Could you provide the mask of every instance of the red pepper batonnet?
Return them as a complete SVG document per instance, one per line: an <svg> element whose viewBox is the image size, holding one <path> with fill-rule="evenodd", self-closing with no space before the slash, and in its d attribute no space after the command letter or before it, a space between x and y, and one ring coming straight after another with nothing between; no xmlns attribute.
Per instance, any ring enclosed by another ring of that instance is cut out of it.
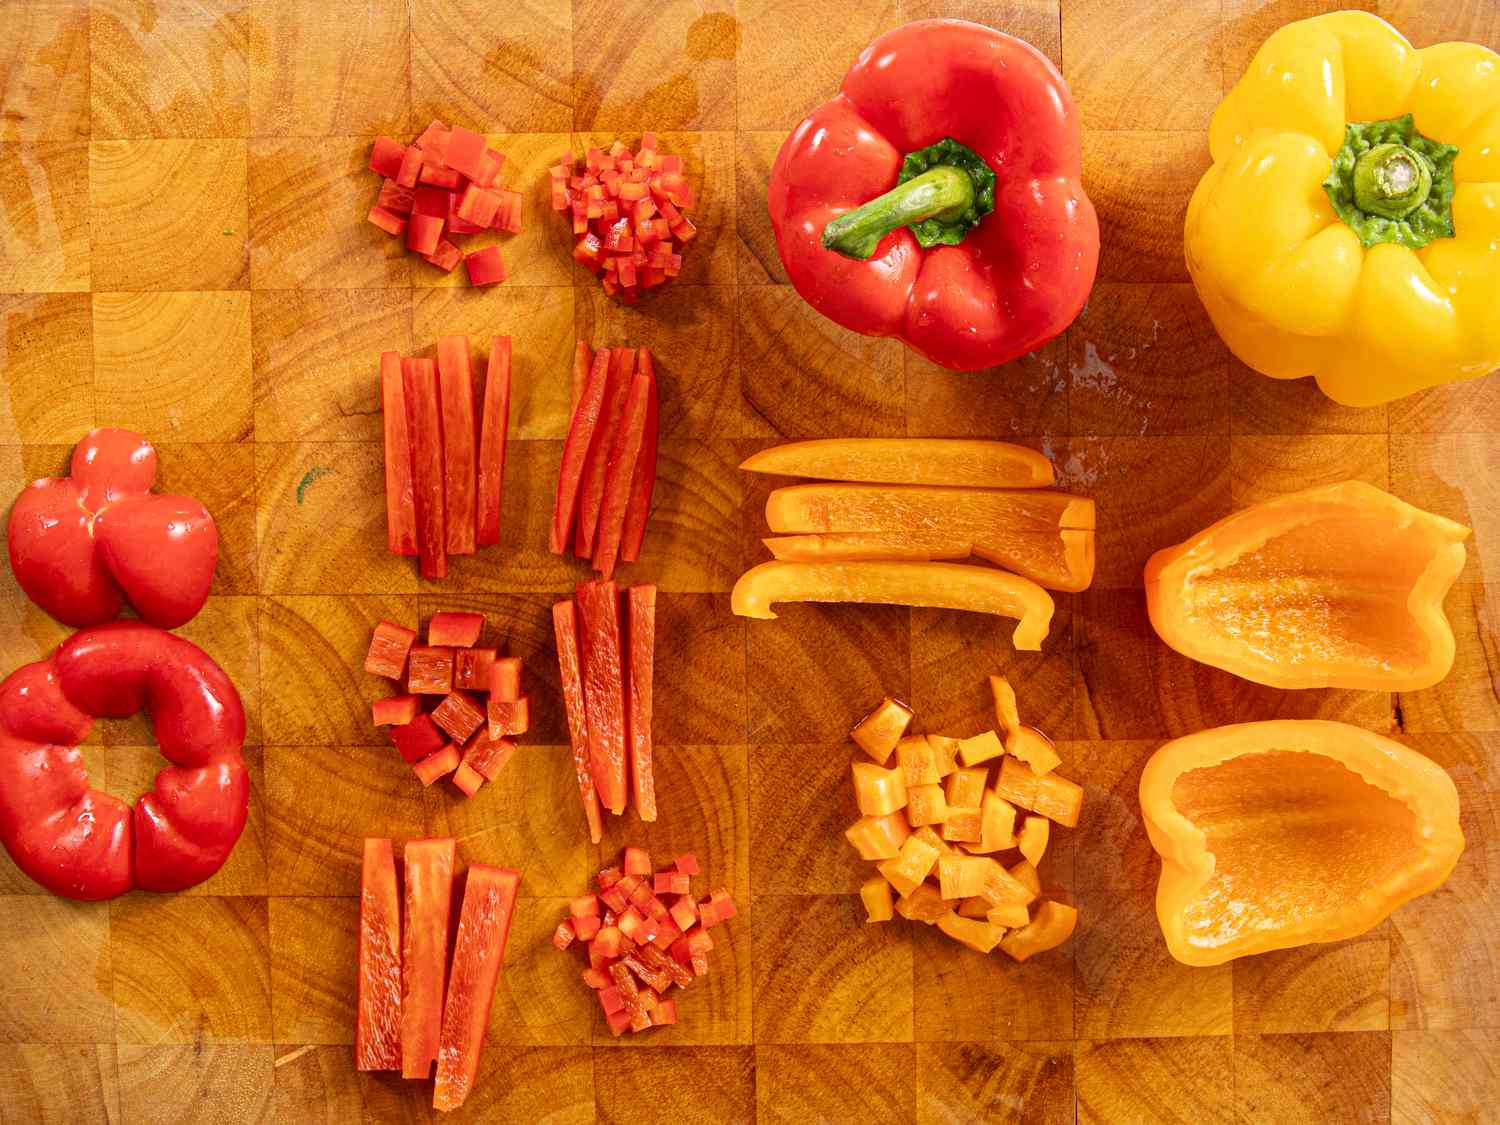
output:
<svg viewBox="0 0 1500 1125"><path fill-rule="evenodd" d="M13 507L7 529L11 566L23 591L54 618L76 628L114 620L127 598L142 619L165 628L176 628L198 614L209 592L218 553L218 531L210 513L192 497L150 492L158 466L155 448L137 433L112 427L92 430L73 450L69 476L38 479L21 492Z"/></svg>
<svg viewBox="0 0 1500 1125"><path fill-rule="evenodd" d="M240 836L247 818L249 782L241 751L245 735L245 712L232 682L212 658L191 642L148 624L133 621L108 624L76 632L43 661L25 665L0 682L0 840L22 871L54 894L81 900L105 900L130 890L178 891L204 881L221 867ZM132 807L115 797L91 788L80 748L96 717L126 717L145 709L152 717L159 749L171 764L158 772L153 788Z"/></svg>
<svg viewBox="0 0 1500 1125"><path fill-rule="evenodd" d="M953 370L971 371L1004 363L1057 336L1081 311L1094 280L1099 244L1097 217L1080 183L1082 142L1071 96L1054 66L1028 43L980 25L955 20L925 20L892 30L869 45L845 75L839 94L810 113L785 141L775 161L769 185L769 208L782 262L799 294L826 317L862 334L898 337L933 361Z"/></svg>

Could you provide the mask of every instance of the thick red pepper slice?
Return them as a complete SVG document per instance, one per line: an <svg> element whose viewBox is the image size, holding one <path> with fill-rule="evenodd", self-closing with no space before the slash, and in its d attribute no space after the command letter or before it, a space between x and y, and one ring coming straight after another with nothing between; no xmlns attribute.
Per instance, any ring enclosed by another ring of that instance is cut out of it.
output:
<svg viewBox="0 0 1500 1125"><path fill-rule="evenodd" d="M592 369L572 418L561 461L549 545L552 552L558 554L565 552L571 539L579 502L583 473L599 418L609 380L611 366L609 349L599 349L595 354Z"/></svg>
<svg viewBox="0 0 1500 1125"><path fill-rule="evenodd" d="M574 601L568 600L553 604L553 617L556 648L558 655L561 687L564 699L576 774L591 841L596 844L602 839L602 823L597 791L593 780L586 706L582 684L577 612Z"/></svg>
<svg viewBox="0 0 1500 1125"><path fill-rule="evenodd" d="M362 1071L401 1069L401 1012L402 986L399 899L392 843L390 839L365 839L363 847L358 948L357 1016L355 1036L355 1069Z"/></svg>
<svg viewBox="0 0 1500 1125"><path fill-rule="evenodd" d="M576 593L582 635L583 691L587 716L591 769L601 802L612 814L623 814L627 800L624 699L618 589L613 581L579 583Z"/></svg>
<svg viewBox="0 0 1500 1125"><path fill-rule="evenodd" d="M442 403L446 549L450 555L475 554L475 447L474 390L467 336L442 336L437 343L437 365Z"/></svg>
<svg viewBox="0 0 1500 1125"><path fill-rule="evenodd" d="M645 374L637 374L631 381L620 424L617 428L609 455L604 495L600 509L597 539L593 556L594 567L606 579L611 578L619 554L624 522L637 461L641 451L649 408L651 381Z"/></svg>
<svg viewBox="0 0 1500 1125"><path fill-rule="evenodd" d="M637 561L642 547L649 518L656 476L659 436L659 399L652 355L648 349L641 347L638 359L639 371L650 380L642 443L636 462L624 523L621 542L621 557L628 562Z"/></svg>
<svg viewBox="0 0 1500 1125"><path fill-rule="evenodd" d="M451 837L408 841L404 849L405 911L402 947L403 980L401 1043L402 1076L408 1078L427 1078L438 1056L442 1019L452 890L457 842Z"/></svg>
<svg viewBox="0 0 1500 1125"><path fill-rule="evenodd" d="M608 474L610 453L622 421L634 374L635 354L631 348L613 348L611 352L609 373L597 425L594 431L582 479L577 520L575 550L578 557L593 558L600 514Z"/></svg>
<svg viewBox="0 0 1500 1125"><path fill-rule="evenodd" d="M410 442L404 392L401 358L397 352L385 352L380 356L388 542L388 549L393 554L412 557L417 554L416 523Z"/></svg>
<svg viewBox="0 0 1500 1125"><path fill-rule="evenodd" d="M483 403L478 472L477 544L481 546L499 544L511 383L511 339L507 336L494 336L491 341Z"/></svg>
<svg viewBox="0 0 1500 1125"><path fill-rule="evenodd" d="M648 822L657 820L653 759L652 726L656 585L639 583L627 590L628 682L628 723L630 735L631 777L635 807L641 820Z"/></svg>
<svg viewBox="0 0 1500 1125"><path fill-rule="evenodd" d="M442 578L447 576L442 425L435 362L427 359L408 358L401 361L410 440L420 573L423 577Z"/></svg>

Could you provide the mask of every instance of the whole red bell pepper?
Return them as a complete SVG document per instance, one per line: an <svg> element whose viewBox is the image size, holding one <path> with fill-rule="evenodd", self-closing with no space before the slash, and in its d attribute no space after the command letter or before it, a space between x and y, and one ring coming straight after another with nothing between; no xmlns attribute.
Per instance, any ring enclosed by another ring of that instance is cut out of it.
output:
<svg viewBox="0 0 1500 1125"><path fill-rule="evenodd" d="M895 336L944 367L965 372L1004 363L1057 336L1079 313L1094 281L1099 245L1097 217L1080 183L1081 141L1073 104L1064 81L1049 61L1029 44L981 25L955 20L924 20L892 30L869 45L846 74L839 94L810 113L785 141L775 161L769 187L769 207L778 248L792 284L813 307L841 325L867 335Z"/></svg>

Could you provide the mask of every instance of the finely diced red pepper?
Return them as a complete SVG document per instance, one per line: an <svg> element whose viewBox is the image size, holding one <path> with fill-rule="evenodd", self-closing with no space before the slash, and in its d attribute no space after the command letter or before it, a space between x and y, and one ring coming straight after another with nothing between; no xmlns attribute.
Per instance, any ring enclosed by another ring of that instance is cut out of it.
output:
<svg viewBox="0 0 1500 1125"><path fill-rule="evenodd" d="M565 950L571 946L577 937L572 922L565 918L556 928L552 940L553 945L560 950Z"/></svg>
<svg viewBox="0 0 1500 1125"><path fill-rule="evenodd" d="M606 1014L606 1022L613 1036L618 1037L631 1026L631 1015L622 1006L621 1010Z"/></svg>
<svg viewBox="0 0 1500 1125"><path fill-rule="evenodd" d="M584 894L569 901L569 915L576 920L585 917L599 915L601 909L598 896L594 894Z"/></svg>
<svg viewBox="0 0 1500 1125"><path fill-rule="evenodd" d="M411 649L408 662L408 693L421 695L425 694L446 695L452 691L453 669L453 652L450 648L425 645L414 645Z"/></svg>
<svg viewBox="0 0 1500 1125"><path fill-rule="evenodd" d="M417 554L416 520L412 474L411 447L400 356L394 352L383 352L380 358L388 543L388 550L393 554L412 557Z"/></svg>
<svg viewBox="0 0 1500 1125"><path fill-rule="evenodd" d="M421 146L438 148L446 145L450 132L449 127L441 121L433 120L424 130L415 143Z"/></svg>
<svg viewBox="0 0 1500 1125"><path fill-rule="evenodd" d="M668 1026L675 1025L678 1021L677 1000L674 998L661 1000L657 1008L652 1014L652 1026Z"/></svg>
<svg viewBox="0 0 1500 1125"><path fill-rule="evenodd" d="M374 630L364 663L364 669L367 673L399 681L405 673L409 655L417 636L416 631L382 619Z"/></svg>
<svg viewBox="0 0 1500 1125"><path fill-rule="evenodd" d="M474 697L462 692L455 691L446 696L432 712L433 722L455 743L462 745L485 723L485 713Z"/></svg>
<svg viewBox="0 0 1500 1125"><path fill-rule="evenodd" d="M615 348L611 350L610 373L605 391L598 423L590 447L581 485L576 533L575 551L578 557L592 558L608 474L610 452L614 444L615 435L621 426L633 379L635 355L633 349Z"/></svg>
<svg viewBox="0 0 1500 1125"><path fill-rule="evenodd" d="M650 512L656 477L658 451L659 401L653 358L649 350L642 347L638 358L640 371L650 380L646 419L643 428L642 444L636 461L621 538L621 557L626 561L634 561L638 559L643 543Z"/></svg>
<svg viewBox="0 0 1500 1125"><path fill-rule="evenodd" d="M639 876L648 876L652 874L652 866L649 853L643 848L628 845L624 850L623 863L624 872L628 875Z"/></svg>
<svg viewBox="0 0 1500 1125"><path fill-rule="evenodd" d="M578 641L578 620L574 602L570 600L553 604L555 642L558 655L561 688L564 699L575 769L591 841L597 844L603 835L598 798L592 775L590 744L586 714L586 705L581 677L581 659ZM600 885L603 890L605 873L600 873Z"/></svg>
<svg viewBox="0 0 1500 1125"><path fill-rule="evenodd" d="M700 868L696 855L689 853L680 856L674 861L674 865L679 872L691 876L700 875Z"/></svg>
<svg viewBox="0 0 1500 1125"><path fill-rule="evenodd" d="M391 727L387 733L403 759L409 764L414 764L442 749L446 742L444 735L436 726L429 715L423 714L406 724Z"/></svg>
<svg viewBox="0 0 1500 1125"><path fill-rule="evenodd" d="M462 126L453 126L449 134L444 159L446 166L467 177L474 178L483 174L487 147L484 136Z"/></svg>
<svg viewBox="0 0 1500 1125"><path fill-rule="evenodd" d="M698 923L698 914L696 906L688 893L684 892L677 900L670 909L670 915L674 924L679 930L685 932Z"/></svg>
<svg viewBox="0 0 1500 1125"><path fill-rule="evenodd" d="M466 761L461 761L451 776L452 783L468 798L473 797L484 784L485 778Z"/></svg>
<svg viewBox="0 0 1500 1125"><path fill-rule="evenodd" d="M378 204L370 209L367 215L367 220L392 236L400 237L407 233L409 226L409 221L406 215L396 213Z"/></svg>
<svg viewBox="0 0 1500 1125"><path fill-rule="evenodd" d="M413 772L421 780L424 787L429 787L442 777L452 773L461 766L461 758L458 748L450 743L436 752L413 764Z"/></svg>
<svg viewBox="0 0 1500 1125"><path fill-rule="evenodd" d="M501 197L497 192L471 184L464 191L460 199L455 212L461 218L481 229L489 227L501 203Z"/></svg>
<svg viewBox="0 0 1500 1125"><path fill-rule="evenodd" d="M491 340L482 408L477 488L477 545L499 544L511 385L511 340L509 336L493 336Z"/></svg>
<svg viewBox="0 0 1500 1125"><path fill-rule="evenodd" d="M419 181L420 171L424 161L424 154L422 148L416 144L412 144L405 149L402 160L397 173L394 178L399 186L410 189L415 188Z"/></svg>
<svg viewBox="0 0 1500 1125"><path fill-rule="evenodd" d="M501 283L508 279L499 246L489 246L468 254L465 259L465 263L471 285L483 286Z"/></svg>
<svg viewBox="0 0 1500 1125"><path fill-rule="evenodd" d="M401 1070L402 1016L400 907L392 843L389 839L365 839L363 843L358 944L357 1015L355 1037L355 1067L357 1071Z"/></svg>
<svg viewBox="0 0 1500 1125"><path fill-rule="evenodd" d="M653 710L654 642L656 587L650 584L640 584L630 588L627 594L628 694L627 707L632 785L634 802L639 818L646 823L657 819L654 777L652 730Z"/></svg>
<svg viewBox="0 0 1500 1125"><path fill-rule="evenodd" d="M385 178L394 179L399 173L406 151L406 147L388 137L381 135L374 140L368 163L368 168Z"/></svg>
<svg viewBox="0 0 1500 1125"><path fill-rule="evenodd" d="M449 554L473 554L476 549L476 478L474 390L467 336L441 336L437 343L437 361L443 408L443 451L446 506L446 549Z"/></svg>
<svg viewBox="0 0 1500 1125"><path fill-rule="evenodd" d="M428 626L428 646L459 648L469 648L476 644L484 628L485 618L481 612L453 612L437 612L430 618Z"/></svg>
<svg viewBox="0 0 1500 1125"><path fill-rule="evenodd" d="M451 976L443 1012L437 1076L434 1091L434 1108L442 1111L457 1109L472 1091L520 883L519 872L477 863L469 867L452 961Z"/></svg>
<svg viewBox="0 0 1500 1125"><path fill-rule="evenodd" d="M421 576L429 578L442 578L447 576L441 422L435 362L424 359L402 359L404 394L408 417L408 433L411 445L415 512Z"/></svg>
<svg viewBox="0 0 1500 1125"><path fill-rule="evenodd" d="M619 957L623 951L622 939L624 935L618 926L604 926L591 944L593 948L601 957L610 958Z"/></svg>
<svg viewBox="0 0 1500 1125"><path fill-rule="evenodd" d="M631 378L620 423L615 431L609 454L593 559L595 568L606 579L611 577L618 557L636 464L642 445L649 407L651 380L643 372Z"/></svg>
<svg viewBox="0 0 1500 1125"><path fill-rule="evenodd" d="M601 803L616 815L623 813L627 800L625 732L625 721L617 586L611 581L580 583L576 591L580 623L582 627L583 686L588 725L591 768Z"/></svg>
<svg viewBox="0 0 1500 1125"><path fill-rule="evenodd" d="M611 984L599 990L599 1001L606 1014L610 1014L620 1011L624 1008L624 1000L618 988Z"/></svg>
<svg viewBox="0 0 1500 1125"><path fill-rule="evenodd" d="M581 940L592 940L601 927L602 921L601 917L594 916L574 920L575 931Z"/></svg>
<svg viewBox="0 0 1500 1125"><path fill-rule="evenodd" d="M435 164L428 160L424 160L418 176L419 183L427 184L452 191L460 188L464 182L463 178L458 172L443 166Z"/></svg>
<svg viewBox="0 0 1500 1125"><path fill-rule="evenodd" d="M591 966L581 971L581 977L589 987L597 990L612 986L609 978L605 972Z"/></svg>
<svg viewBox="0 0 1500 1125"><path fill-rule="evenodd" d="M574 247L573 256L576 260L596 271L600 268L603 250L601 241L596 235L589 233L579 240Z"/></svg>
<svg viewBox="0 0 1500 1125"><path fill-rule="evenodd" d="M496 648L461 648L455 652L454 685L455 689L474 691L488 691L493 666L496 659Z"/></svg>
<svg viewBox="0 0 1500 1125"><path fill-rule="evenodd" d="M425 256L434 254L438 247L444 226L444 219L414 212L406 224L406 247L416 253Z"/></svg>
<svg viewBox="0 0 1500 1125"><path fill-rule="evenodd" d="M549 546L553 553L562 554L567 549L578 509L584 472L608 386L611 366L611 356L608 349L599 349L594 356L592 369L573 415L562 455L552 523L549 538Z"/></svg>
<svg viewBox="0 0 1500 1125"><path fill-rule="evenodd" d="M505 657L496 660L487 685L492 700L499 702L514 702L521 698L520 686L522 663L520 657Z"/></svg>
<svg viewBox="0 0 1500 1125"><path fill-rule="evenodd" d="M407 1078L427 1078L439 1052L456 842L452 837L407 841L404 851L405 906L403 928L402 1075Z"/></svg>
<svg viewBox="0 0 1500 1125"><path fill-rule="evenodd" d="M518 748L514 742L504 737L492 738L487 730L480 730L465 751L464 762L486 780L493 781Z"/></svg>
<svg viewBox="0 0 1500 1125"><path fill-rule="evenodd" d="M413 722L420 713L420 698L414 695L402 695L372 701L372 724L376 726L394 726L405 725Z"/></svg>
<svg viewBox="0 0 1500 1125"><path fill-rule="evenodd" d="M519 699L512 701L499 700L491 697L488 702L489 732L492 738L504 736L514 737L525 734L529 729L529 698L523 694Z"/></svg>
<svg viewBox="0 0 1500 1125"><path fill-rule="evenodd" d="M605 868L598 871L597 880L598 885L601 890L607 890L620 882L623 876L621 868Z"/></svg>

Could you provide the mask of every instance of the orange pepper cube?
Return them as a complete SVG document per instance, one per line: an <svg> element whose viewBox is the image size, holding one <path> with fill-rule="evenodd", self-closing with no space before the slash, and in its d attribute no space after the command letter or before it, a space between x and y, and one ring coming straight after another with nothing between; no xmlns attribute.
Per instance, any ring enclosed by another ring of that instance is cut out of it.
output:
<svg viewBox="0 0 1500 1125"><path fill-rule="evenodd" d="M948 814L948 809L942 787L937 784L915 786L907 790L907 818L913 828L943 823Z"/></svg>
<svg viewBox="0 0 1500 1125"><path fill-rule="evenodd" d="M995 731L986 731L979 735L961 740L959 744L959 757L965 766L972 766L1002 756L1004 752L1004 747Z"/></svg>
<svg viewBox="0 0 1500 1125"><path fill-rule="evenodd" d="M998 866L994 861L986 857L951 854L939 857L937 867L942 897L948 899L962 899L981 896L989 877L991 867Z"/></svg>
<svg viewBox="0 0 1500 1125"><path fill-rule="evenodd" d="M927 739L934 752L937 771L942 779L959 767L957 765L960 740L948 736L936 735L927 735Z"/></svg>
<svg viewBox="0 0 1500 1125"><path fill-rule="evenodd" d="M980 808L981 832L979 844L967 846L970 852L985 854L1006 850L1017 846L1014 832L1016 816L1016 809L992 790L987 790L982 799Z"/></svg>
<svg viewBox="0 0 1500 1125"><path fill-rule="evenodd" d="M884 816L906 806L908 798L904 776L899 768L885 769L871 762L854 762L852 768L857 803L862 816Z"/></svg>
<svg viewBox="0 0 1500 1125"><path fill-rule="evenodd" d="M998 925L1011 929L1023 927L1029 923L1030 919L1027 905L1023 903L1004 903L999 905L989 907L985 915L988 920Z"/></svg>
<svg viewBox="0 0 1500 1125"><path fill-rule="evenodd" d="M850 737L872 758L884 766L911 722L913 715L910 709L897 701L886 698L852 730Z"/></svg>
<svg viewBox="0 0 1500 1125"><path fill-rule="evenodd" d="M956 911L960 916L970 918L988 918L991 907L985 900L977 896L973 896L963 900Z"/></svg>
<svg viewBox="0 0 1500 1125"><path fill-rule="evenodd" d="M910 834L910 829L904 817L898 812L880 816L867 816L862 818L845 831L845 836L864 860L876 861L894 858Z"/></svg>
<svg viewBox="0 0 1500 1125"><path fill-rule="evenodd" d="M1043 817L1034 815L1029 815L1024 818L1023 826L1018 836L1018 846L1025 860L1034 867L1039 864L1048 845L1050 833L1050 821Z"/></svg>
<svg viewBox="0 0 1500 1125"><path fill-rule="evenodd" d="M947 817L942 826L942 838L946 841L970 844L978 844L982 842L983 829L982 824L982 813L979 807L961 807L949 806Z"/></svg>
<svg viewBox="0 0 1500 1125"><path fill-rule="evenodd" d="M910 921L922 922L930 925L946 914L951 913L954 904L945 900L934 886L924 882L902 897L895 903L895 911Z"/></svg>
<svg viewBox="0 0 1500 1125"><path fill-rule="evenodd" d="M945 778L945 797L950 806L978 809L984 792L988 776L988 768L980 767L957 769Z"/></svg>
<svg viewBox="0 0 1500 1125"><path fill-rule="evenodd" d="M904 896L909 894L927 878L939 859L939 849L924 841L914 834L904 842L898 857L877 864L877 869L886 879L894 889Z"/></svg>
<svg viewBox="0 0 1500 1125"><path fill-rule="evenodd" d="M1017 758L1006 756L1002 762L1000 774L994 785L995 792L1013 804L1044 816L1066 827L1076 827L1084 796L1082 787L1054 773L1039 775Z"/></svg>
<svg viewBox="0 0 1500 1125"><path fill-rule="evenodd" d="M950 913L938 919L937 925L947 936L980 953L989 953L1000 943L1005 934L1005 928L985 920L970 919L955 913Z"/></svg>
<svg viewBox="0 0 1500 1125"><path fill-rule="evenodd" d="M1028 896L1025 901L1029 904L1041 895L1041 884L1039 874L1036 868L1030 861L1023 859L1008 869L1008 875L1018 884L1024 888Z"/></svg>
<svg viewBox="0 0 1500 1125"><path fill-rule="evenodd" d="M999 862L987 857L973 857L986 864L983 885L977 893L993 906L1017 903L1025 905L1037 898L1037 892L1017 878L1013 871L1008 871Z"/></svg>
<svg viewBox="0 0 1500 1125"><path fill-rule="evenodd" d="M1031 727L1020 727L1006 735L1005 749L1008 754L1028 764L1037 775L1047 775L1062 762L1052 742L1047 736Z"/></svg>
<svg viewBox="0 0 1500 1125"><path fill-rule="evenodd" d="M993 698L998 727L1008 735L1021 728L1016 695L1013 687L1005 677L990 675L989 680Z"/></svg>
<svg viewBox="0 0 1500 1125"><path fill-rule="evenodd" d="M908 737L900 740L896 748L897 763L904 772L907 787L938 784L942 779L938 771L937 755L926 737Z"/></svg>
<svg viewBox="0 0 1500 1125"><path fill-rule="evenodd" d="M939 855L951 854L957 851L951 845L943 841L939 834L930 826L921 826L913 831L912 835L927 845L935 849Z"/></svg>
<svg viewBox="0 0 1500 1125"><path fill-rule="evenodd" d="M1034 918L1025 926L1006 935L1000 942L1001 950L1017 961L1023 961L1033 955L1060 946L1073 933L1077 919L1076 908L1047 900L1040 905Z"/></svg>
<svg viewBox="0 0 1500 1125"><path fill-rule="evenodd" d="M893 902L890 884L881 876L873 876L861 885L860 896L867 912L867 923L887 922L893 918Z"/></svg>

